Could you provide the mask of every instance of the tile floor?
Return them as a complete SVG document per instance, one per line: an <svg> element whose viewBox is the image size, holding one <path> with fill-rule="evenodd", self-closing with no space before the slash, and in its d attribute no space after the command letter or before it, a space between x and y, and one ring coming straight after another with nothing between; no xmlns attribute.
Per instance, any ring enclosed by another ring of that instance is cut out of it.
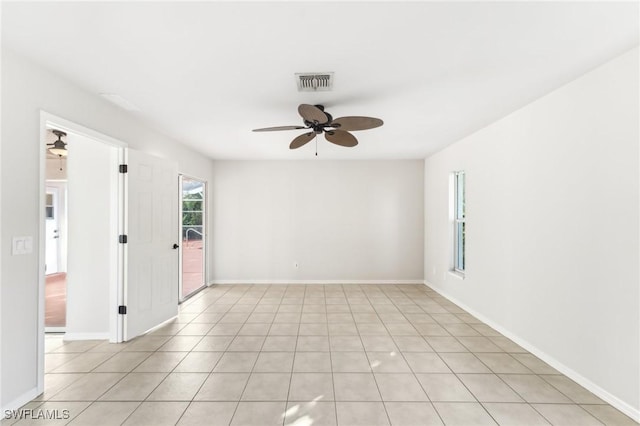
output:
<svg viewBox="0 0 640 426"><path fill-rule="evenodd" d="M33 424L110 425L284 425L307 426L334 425L567 425L629 425L637 423L425 286L417 285L255 285L220 286L208 288L180 306L180 317L165 326L125 344L90 341L64 343L59 335L47 337L45 393L24 407L39 410L69 410L69 419L54 422L18 420L17 425Z"/></svg>

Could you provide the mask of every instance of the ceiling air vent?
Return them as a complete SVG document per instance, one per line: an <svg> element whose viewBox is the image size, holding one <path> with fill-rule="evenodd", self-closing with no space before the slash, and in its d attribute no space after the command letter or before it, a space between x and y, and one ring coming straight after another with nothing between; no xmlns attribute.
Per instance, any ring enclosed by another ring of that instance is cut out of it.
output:
<svg viewBox="0 0 640 426"><path fill-rule="evenodd" d="M295 73L298 89L298 91L304 92L309 91L328 91L332 90L333 82L333 72L327 72L323 73Z"/></svg>

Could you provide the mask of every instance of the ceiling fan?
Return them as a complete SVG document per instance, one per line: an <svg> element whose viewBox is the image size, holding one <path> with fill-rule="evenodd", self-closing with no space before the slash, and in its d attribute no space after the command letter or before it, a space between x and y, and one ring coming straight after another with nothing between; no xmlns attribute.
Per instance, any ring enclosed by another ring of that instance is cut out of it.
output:
<svg viewBox="0 0 640 426"><path fill-rule="evenodd" d="M301 104L298 108L298 112L303 119L304 126L283 126L253 129L254 132L276 131L287 130L301 130L303 129L312 130L293 139L289 147L291 149L296 149L302 147L313 139L318 135L324 133L327 141L340 146L349 147L355 147L358 143L357 139L349 131L366 130L382 126L384 122L380 119L371 117L353 116L342 117L334 119L329 113L325 112L323 105L317 105Z"/></svg>
<svg viewBox="0 0 640 426"><path fill-rule="evenodd" d="M63 142L61 138L67 135L65 132L55 129L51 131L59 138L54 142L47 145L48 149L52 154L57 155L61 157L66 156L68 152L66 147L67 143Z"/></svg>

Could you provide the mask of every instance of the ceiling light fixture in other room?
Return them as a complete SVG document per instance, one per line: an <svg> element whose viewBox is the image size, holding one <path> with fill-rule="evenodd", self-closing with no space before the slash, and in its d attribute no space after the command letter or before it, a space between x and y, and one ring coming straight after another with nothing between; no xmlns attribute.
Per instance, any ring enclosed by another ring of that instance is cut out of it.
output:
<svg viewBox="0 0 640 426"><path fill-rule="evenodd" d="M62 142L62 137L68 135L64 132L59 130L51 130L58 138L55 142L51 144L47 144L49 152L60 157L66 157L68 153L66 146L67 145L63 140Z"/></svg>

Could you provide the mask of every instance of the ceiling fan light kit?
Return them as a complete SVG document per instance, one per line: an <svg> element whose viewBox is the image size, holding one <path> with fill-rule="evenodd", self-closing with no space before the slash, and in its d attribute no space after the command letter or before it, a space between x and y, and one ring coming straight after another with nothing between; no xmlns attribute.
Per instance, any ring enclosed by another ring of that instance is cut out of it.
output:
<svg viewBox="0 0 640 426"><path fill-rule="evenodd" d="M355 116L350 116L333 119L332 115L326 112L323 105L317 105L301 104L298 108L298 112L302 118L305 126L283 126L254 129L253 132L259 132L289 130L300 130L304 129L311 130L295 138L291 143L289 149L295 149L300 148L312 140L318 135L324 133L326 140L334 144L345 147L353 147L358 144L358 140L349 132L370 129L382 126L384 122L380 119L371 117Z"/></svg>

